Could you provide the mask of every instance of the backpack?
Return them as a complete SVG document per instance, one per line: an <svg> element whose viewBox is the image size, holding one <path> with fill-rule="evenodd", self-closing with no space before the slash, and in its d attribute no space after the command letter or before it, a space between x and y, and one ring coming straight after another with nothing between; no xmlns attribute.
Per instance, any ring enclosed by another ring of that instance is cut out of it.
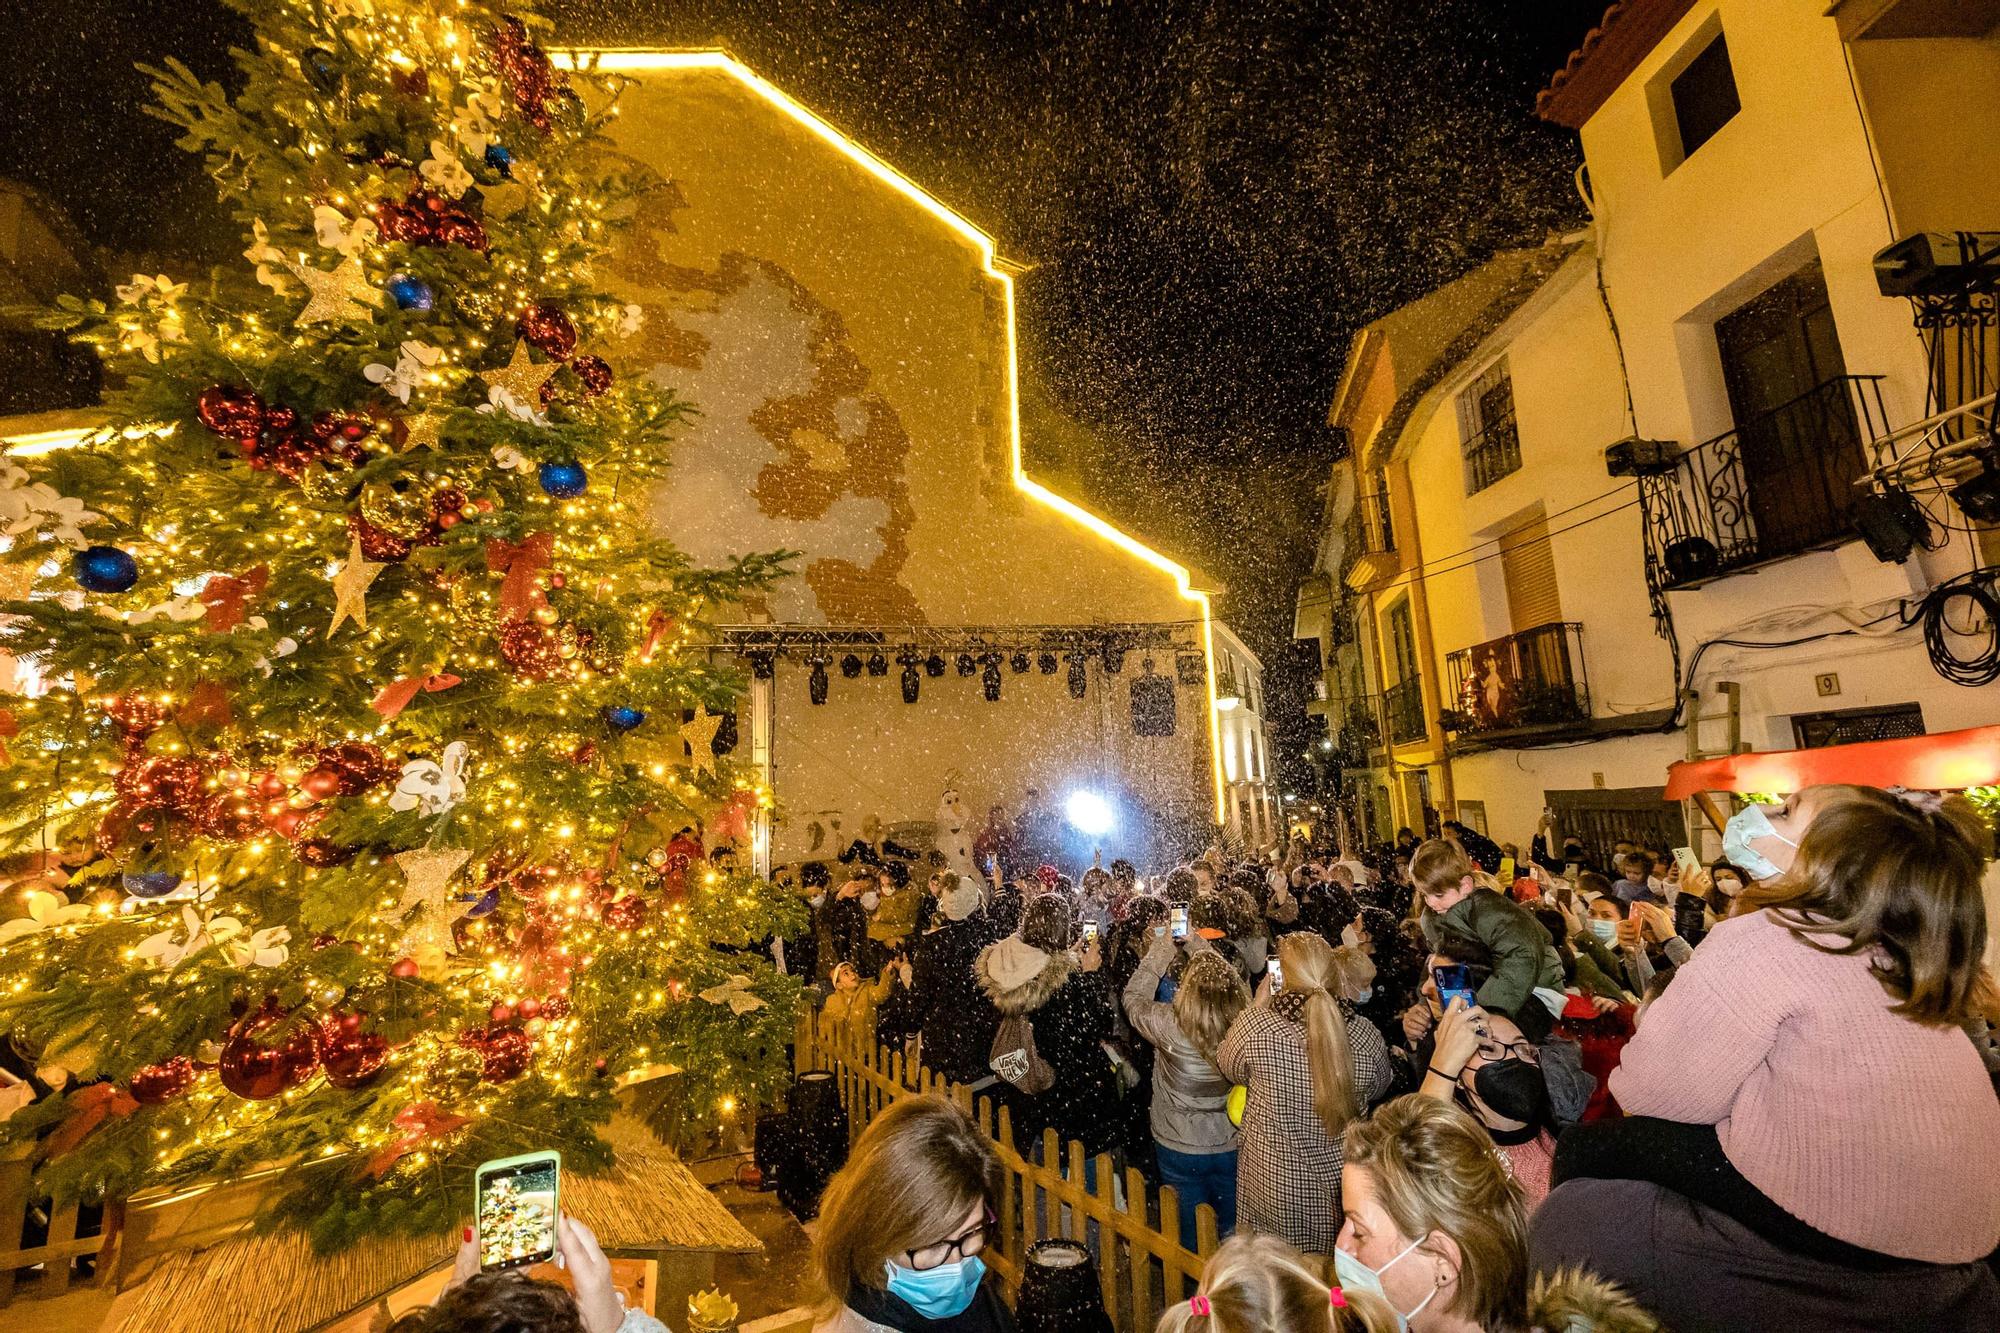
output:
<svg viewBox="0 0 2000 1333"><path fill-rule="evenodd" d="M1047 1091L1054 1083L1054 1070L1038 1053L1031 1023L1027 1015L1011 1015L1003 1018L997 1030L991 1049L989 1064L998 1076L1024 1093L1037 1094Z"/></svg>

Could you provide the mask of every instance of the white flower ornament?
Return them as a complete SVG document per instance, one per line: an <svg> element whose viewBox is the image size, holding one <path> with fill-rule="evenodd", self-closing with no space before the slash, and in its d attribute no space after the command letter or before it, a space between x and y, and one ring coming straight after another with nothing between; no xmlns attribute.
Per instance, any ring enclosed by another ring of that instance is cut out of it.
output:
<svg viewBox="0 0 2000 1333"><path fill-rule="evenodd" d="M49 928L64 925L92 916L92 908L82 904L71 904L62 896L49 890L37 889L25 893L29 916L0 923L0 944Z"/></svg>
<svg viewBox="0 0 2000 1333"><path fill-rule="evenodd" d="M751 980L746 974L733 974L726 983L699 992L700 998L709 1003L719 1005L727 1003L735 1017L767 1006L766 1002L750 990Z"/></svg>
<svg viewBox="0 0 2000 1333"><path fill-rule="evenodd" d="M314 207L313 215L316 238L319 244L348 257L356 256L377 235L377 227L372 219L364 217L350 221L344 213L329 205L321 204ZM278 253L275 258L282 262L286 257Z"/></svg>
<svg viewBox="0 0 2000 1333"><path fill-rule="evenodd" d="M363 376L406 404L410 401L411 391L424 383L430 371L441 359L441 349L415 340L406 340L400 345L397 363L393 368L383 363L371 363L363 367Z"/></svg>
<svg viewBox="0 0 2000 1333"><path fill-rule="evenodd" d="M421 164L419 171L424 180L441 193L455 200L463 195L474 185L474 179L463 163L454 147L441 140L431 140L430 145L431 157Z"/></svg>
<svg viewBox="0 0 2000 1333"><path fill-rule="evenodd" d="M453 741L444 748L441 763L429 760L414 760L403 765L399 782L388 802L391 808L399 811L418 810L425 816L439 815L452 808L463 798L466 788L464 777L468 746L462 741Z"/></svg>

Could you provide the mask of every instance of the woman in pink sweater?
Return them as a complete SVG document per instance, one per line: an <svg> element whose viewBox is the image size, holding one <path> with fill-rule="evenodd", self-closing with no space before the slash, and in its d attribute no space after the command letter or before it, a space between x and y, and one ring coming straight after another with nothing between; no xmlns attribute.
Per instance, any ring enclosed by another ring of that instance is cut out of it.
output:
<svg viewBox="0 0 2000 1333"><path fill-rule="evenodd" d="M1964 800L1856 787L1819 787L1732 820L1727 842L1760 881L1699 947L1648 1011L1609 1086L1630 1119L1571 1131L1558 1148L1549 1208L1536 1219L1538 1263L1582 1259L1633 1288L1640 1301L1676 1328L1745 1326L1759 1316L1760 1244L1784 1260L1784 1298L1768 1308L1799 1319L1817 1283L1843 1289L1832 1305L1833 1327L1878 1327L1861 1314L1871 1281L1949 1297L1952 1320L1992 1316L2000 1328L2000 1290L1982 1260L2000 1246L2000 1103L1961 1024L1984 1000L1985 915L1978 884L1992 836ZM1612 1181L1645 1183L1682 1196L1657 1225L1645 1242L1630 1234L1631 1210L1659 1202L1644 1191L1583 1189ZM1577 1200L1587 1195L1624 1213L1600 1219L1605 1255L1576 1252L1593 1229ZM1706 1245L1715 1259L1679 1269ZM1653 1252L1641 1263L1629 1254L1636 1241Z"/></svg>

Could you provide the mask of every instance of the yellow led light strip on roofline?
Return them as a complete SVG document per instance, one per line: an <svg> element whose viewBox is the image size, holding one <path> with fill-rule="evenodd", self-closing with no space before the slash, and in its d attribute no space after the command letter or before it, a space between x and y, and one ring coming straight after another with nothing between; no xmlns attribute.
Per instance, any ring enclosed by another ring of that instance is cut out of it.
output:
<svg viewBox="0 0 2000 1333"><path fill-rule="evenodd" d="M711 70L729 75L885 184L932 215L977 251L985 276L999 285L1004 299L1007 346L1007 389L1012 481L1019 490L1171 578L1180 597L1199 608L1204 659L1211 779L1216 824L1227 822L1210 598L1192 585L1190 570L1026 475L1022 464L1014 284L1011 276L996 267L996 247L992 238L878 157L723 50L583 49L555 53L554 61L562 67L628 74L656 71Z"/></svg>

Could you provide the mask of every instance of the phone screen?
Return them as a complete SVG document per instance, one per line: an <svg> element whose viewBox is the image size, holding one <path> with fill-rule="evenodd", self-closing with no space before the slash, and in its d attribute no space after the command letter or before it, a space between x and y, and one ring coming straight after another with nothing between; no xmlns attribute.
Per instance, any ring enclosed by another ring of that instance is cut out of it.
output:
<svg viewBox="0 0 2000 1333"><path fill-rule="evenodd" d="M1477 1004L1476 992L1470 968L1462 964L1452 964L1432 968L1433 977L1438 990L1441 1004L1448 1009L1454 998L1462 998L1468 1008Z"/></svg>
<svg viewBox="0 0 2000 1333"><path fill-rule="evenodd" d="M1098 924L1094 921L1085 921L1082 925L1082 941L1086 946L1095 942L1098 936Z"/></svg>
<svg viewBox="0 0 2000 1333"><path fill-rule="evenodd" d="M478 1169L476 1179L478 1233L482 1271L498 1271L546 1261L556 1254L560 1154L550 1152L484 1163Z"/></svg>
<svg viewBox="0 0 2000 1333"><path fill-rule="evenodd" d="M1188 932L1188 909L1183 906L1176 906L1171 909L1171 935L1177 941L1185 940Z"/></svg>
<svg viewBox="0 0 2000 1333"><path fill-rule="evenodd" d="M1274 956L1269 961L1268 970L1270 981L1270 992L1275 995L1283 990L1283 979L1282 966L1280 960Z"/></svg>
<svg viewBox="0 0 2000 1333"><path fill-rule="evenodd" d="M1496 878L1503 888L1510 887L1517 876L1515 862L1512 857L1502 857L1499 864Z"/></svg>

